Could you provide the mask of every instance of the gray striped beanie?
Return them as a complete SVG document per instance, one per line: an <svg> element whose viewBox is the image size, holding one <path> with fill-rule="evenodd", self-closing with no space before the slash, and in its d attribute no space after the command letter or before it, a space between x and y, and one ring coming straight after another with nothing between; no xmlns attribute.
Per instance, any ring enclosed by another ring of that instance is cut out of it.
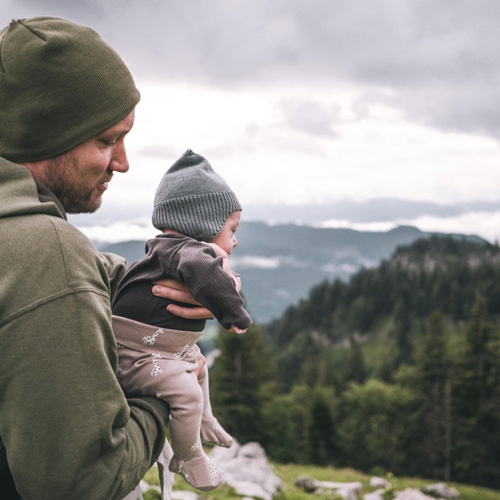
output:
<svg viewBox="0 0 500 500"><path fill-rule="evenodd" d="M227 219L233 212L242 210L241 206L234 193L223 179L212 168L206 159L188 149L172 166L164 175L156 191L152 220L154 226L158 229L172 229L200 241L210 242L219 234Z"/></svg>

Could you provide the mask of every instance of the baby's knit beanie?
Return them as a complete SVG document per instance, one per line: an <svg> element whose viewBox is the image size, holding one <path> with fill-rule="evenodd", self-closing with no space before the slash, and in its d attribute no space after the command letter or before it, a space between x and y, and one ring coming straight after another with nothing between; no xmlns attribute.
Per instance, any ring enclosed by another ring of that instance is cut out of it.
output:
<svg viewBox="0 0 500 500"><path fill-rule="evenodd" d="M233 212L242 210L241 206L234 193L223 179L212 168L206 159L188 149L176 163L166 172L157 189L154 204L152 219L153 225L160 230L167 228L175 230L200 241L210 242L219 234L227 219Z"/></svg>
<svg viewBox="0 0 500 500"><path fill-rule="evenodd" d="M50 17L37 17L29 19L14 20L0 32L0 156L15 162L35 161L52 157L65 152L120 121L134 109L140 98L139 92L129 71L121 58L94 30L63 19Z"/></svg>

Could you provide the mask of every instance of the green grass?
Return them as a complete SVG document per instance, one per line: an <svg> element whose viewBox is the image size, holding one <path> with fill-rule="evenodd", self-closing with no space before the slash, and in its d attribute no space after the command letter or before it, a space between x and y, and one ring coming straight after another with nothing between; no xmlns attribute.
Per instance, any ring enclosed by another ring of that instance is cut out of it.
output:
<svg viewBox="0 0 500 500"><path fill-rule="evenodd" d="M295 487L295 481L298 476L306 476L320 481L349 482L360 481L363 485L363 494L374 490L368 484L371 476L352 469L338 469L331 467L322 467L302 465L287 465L271 463L272 468L277 476L283 480L282 492L275 500L322 500L326 497L309 494ZM454 486L460 493L460 500L500 500L500 491L466 485L451 482L447 485ZM211 492L200 492L189 487L182 478L175 476L174 489L196 491L200 499L226 500L239 498L229 486L225 485ZM422 486L440 481L415 478L399 477L390 477L386 478L392 483L395 490L403 490L407 488L413 488L420 489ZM159 484L157 470L153 467L144 478L150 484ZM161 497L152 492L147 496L145 496L145 500L155 500ZM337 500L333 496L328 496L328 500Z"/></svg>

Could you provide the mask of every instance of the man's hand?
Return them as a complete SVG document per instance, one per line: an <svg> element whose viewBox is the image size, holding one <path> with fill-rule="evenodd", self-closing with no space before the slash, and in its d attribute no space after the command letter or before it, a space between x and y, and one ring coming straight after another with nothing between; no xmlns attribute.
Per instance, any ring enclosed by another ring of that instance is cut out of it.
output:
<svg viewBox="0 0 500 500"><path fill-rule="evenodd" d="M185 285L174 280L166 279L154 283L152 293L157 296L188 304L199 306L194 308L188 308L173 304L167 305L167 310L174 315L187 319L211 319L215 317L208 309L204 307L192 297Z"/></svg>

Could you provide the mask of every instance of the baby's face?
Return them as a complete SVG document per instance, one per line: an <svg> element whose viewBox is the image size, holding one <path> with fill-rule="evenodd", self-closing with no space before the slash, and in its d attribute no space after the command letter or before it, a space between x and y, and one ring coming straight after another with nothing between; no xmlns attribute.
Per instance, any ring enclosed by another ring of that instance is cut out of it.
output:
<svg viewBox="0 0 500 500"><path fill-rule="evenodd" d="M229 256L238 243L236 238L235 233L239 225L241 212L239 211L235 211L228 217L221 231L212 242L216 244L224 250Z"/></svg>

